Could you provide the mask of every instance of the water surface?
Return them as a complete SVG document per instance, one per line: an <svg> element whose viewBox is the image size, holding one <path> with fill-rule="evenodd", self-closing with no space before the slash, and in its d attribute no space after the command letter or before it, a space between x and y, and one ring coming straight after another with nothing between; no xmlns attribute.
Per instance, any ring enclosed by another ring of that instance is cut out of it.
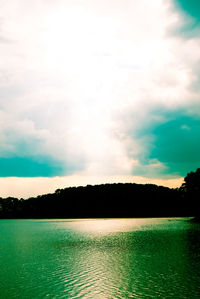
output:
<svg viewBox="0 0 200 299"><path fill-rule="evenodd" d="M185 219L177 219L149 219L69 220L0 220L0 298L89 298L93 299L97 298L171 298L176 299L181 298L200 298L200 226Z"/></svg>

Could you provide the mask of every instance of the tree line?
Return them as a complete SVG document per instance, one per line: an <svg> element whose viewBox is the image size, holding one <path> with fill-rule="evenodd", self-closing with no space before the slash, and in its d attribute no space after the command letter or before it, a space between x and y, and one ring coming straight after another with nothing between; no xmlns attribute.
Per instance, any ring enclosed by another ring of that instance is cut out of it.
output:
<svg viewBox="0 0 200 299"><path fill-rule="evenodd" d="M57 189L54 193L41 195L27 199L10 197L6 198L0 198L0 218L82 218L115 217L158 217L199 216L198 207L198 202L200 198L200 168L195 172L191 172L187 174L181 187L176 189L150 184L121 183L115 184L89 185L85 187L71 187L63 189Z"/></svg>

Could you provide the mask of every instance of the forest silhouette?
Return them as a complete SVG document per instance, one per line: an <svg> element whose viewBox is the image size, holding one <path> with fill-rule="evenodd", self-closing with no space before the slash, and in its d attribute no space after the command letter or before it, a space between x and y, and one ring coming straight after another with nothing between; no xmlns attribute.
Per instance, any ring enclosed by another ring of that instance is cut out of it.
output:
<svg viewBox="0 0 200 299"><path fill-rule="evenodd" d="M184 182L180 188L172 189L167 187L159 186L153 184L117 183L119 184L88 185L85 187L71 187L63 189L57 189L54 193L42 195L25 199L20 199L12 197L4 198L0 198L0 218L98 218L137 217L194 217L199 218L199 213L198 202L200 198L200 167L195 172L191 172L184 178Z"/></svg>

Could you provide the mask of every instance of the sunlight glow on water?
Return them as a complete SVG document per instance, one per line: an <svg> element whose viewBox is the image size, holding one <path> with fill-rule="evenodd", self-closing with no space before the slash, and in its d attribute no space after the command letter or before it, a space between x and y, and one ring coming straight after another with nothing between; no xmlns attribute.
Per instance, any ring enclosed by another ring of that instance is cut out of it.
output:
<svg viewBox="0 0 200 299"><path fill-rule="evenodd" d="M145 225L149 221L145 219L110 219L90 220L91 219L79 222L74 222L73 228L84 232L89 232L106 234L109 233L124 232L132 230L133 228L136 229L142 225Z"/></svg>
<svg viewBox="0 0 200 299"><path fill-rule="evenodd" d="M1 264L0 279L0 298L89 298L174 298L200 298L200 277L199 273L200 261L200 246L199 225L193 224L183 219L101 219L97 220L89 219L87 220L0 220L0 234L1 238L0 249L0 260Z"/></svg>

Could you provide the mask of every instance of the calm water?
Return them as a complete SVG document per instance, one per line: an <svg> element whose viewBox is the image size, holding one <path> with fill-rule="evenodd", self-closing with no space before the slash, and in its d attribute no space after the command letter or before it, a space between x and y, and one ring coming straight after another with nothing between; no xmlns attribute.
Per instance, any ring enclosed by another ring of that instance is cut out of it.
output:
<svg viewBox="0 0 200 299"><path fill-rule="evenodd" d="M175 299L182 298L200 298L200 225L191 223L183 219L139 219L91 220L0 220L0 298L86 298L171 298Z"/></svg>

